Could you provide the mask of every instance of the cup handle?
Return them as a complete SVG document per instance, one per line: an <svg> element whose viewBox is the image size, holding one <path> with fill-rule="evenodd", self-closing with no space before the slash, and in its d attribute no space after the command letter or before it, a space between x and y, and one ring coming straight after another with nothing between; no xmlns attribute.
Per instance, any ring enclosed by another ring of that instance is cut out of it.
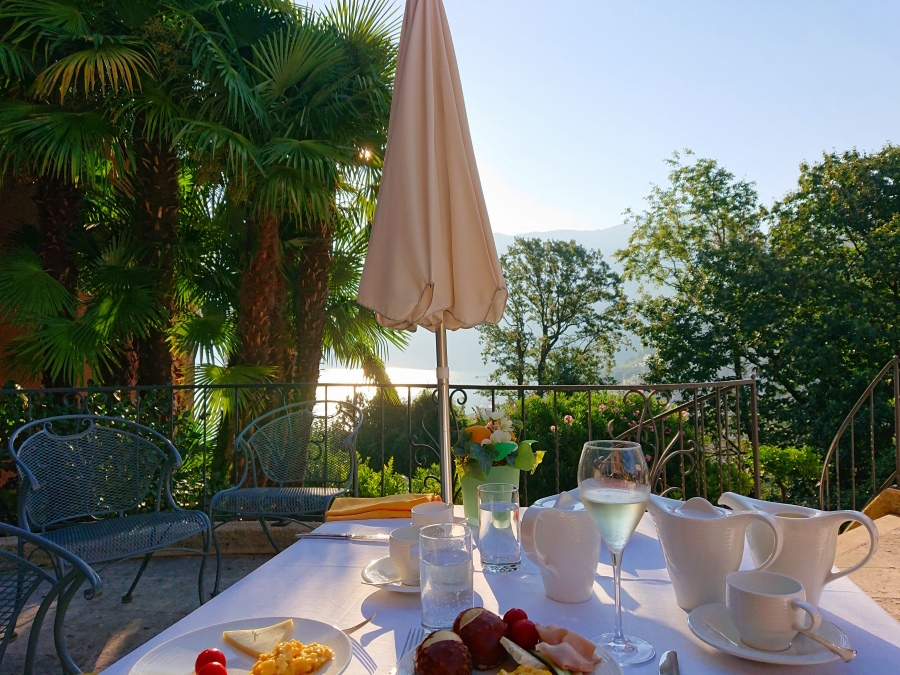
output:
<svg viewBox="0 0 900 675"><path fill-rule="evenodd" d="M804 610L810 617L810 625L806 626L794 624L794 629L800 631L814 631L821 625L821 615L815 606L803 600L796 599L792 601L792 605L797 608Z"/></svg>
<svg viewBox="0 0 900 675"><path fill-rule="evenodd" d="M747 512L734 514L730 517L745 517L749 520L759 520L763 522L772 530L775 540L775 544L773 550L768 559L756 568L758 570L763 570L770 566L778 557L781 551L783 544L783 533L780 525L775 518L768 514L763 512L758 511L756 512Z"/></svg>
<svg viewBox="0 0 900 675"><path fill-rule="evenodd" d="M839 525L851 521L856 522L865 527L869 534L870 538L869 550L861 560L852 566L841 570L835 573L829 572L825 582L826 585L837 579L847 575L855 571L865 565L870 560L877 550L879 541L879 534L877 528L871 518L862 513L854 511L838 511L826 516L840 521Z"/></svg>

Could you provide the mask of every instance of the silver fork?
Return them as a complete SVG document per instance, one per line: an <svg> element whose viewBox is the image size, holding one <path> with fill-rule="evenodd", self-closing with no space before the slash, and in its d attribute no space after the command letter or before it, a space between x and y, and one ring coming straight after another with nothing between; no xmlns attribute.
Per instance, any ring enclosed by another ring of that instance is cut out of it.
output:
<svg viewBox="0 0 900 675"><path fill-rule="evenodd" d="M400 661L424 639L424 629L420 627L418 628L414 628L409 630L407 637L402 650L398 656L398 666L395 666L389 673L389 675L396 675Z"/></svg>

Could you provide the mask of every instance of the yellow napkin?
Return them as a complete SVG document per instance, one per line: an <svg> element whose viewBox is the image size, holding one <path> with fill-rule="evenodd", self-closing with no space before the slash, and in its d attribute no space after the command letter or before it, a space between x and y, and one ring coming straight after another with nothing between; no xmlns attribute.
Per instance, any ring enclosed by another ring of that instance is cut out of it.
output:
<svg viewBox="0 0 900 675"><path fill-rule="evenodd" d="M430 493L424 494L401 494L375 498L337 497L326 514L326 521L356 520L390 518L411 518L411 509L416 505L438 500L437 495Z"/></svg>

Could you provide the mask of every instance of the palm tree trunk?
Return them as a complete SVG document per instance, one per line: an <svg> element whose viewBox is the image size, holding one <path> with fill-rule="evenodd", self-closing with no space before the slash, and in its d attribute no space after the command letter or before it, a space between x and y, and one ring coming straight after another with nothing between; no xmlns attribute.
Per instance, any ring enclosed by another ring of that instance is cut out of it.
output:
<svg viewBox="0 0 900 675"><path fill-rule="evenodd" d="M242 276L238 291L239 307L238 328L240 340L240 348L235 360L239 363L274 366L282 370L285 359L285 323L284 318L285 280L281 267L281 246L278 216L273 213L266 213L256 221L257 242L251 263Z"/></svg>
<svg viewBox="0 0 900 675"><path fill-rule="evenodd" d="M80 219L83 197L82 190L73 184L66 181L48 176L42 176L36 182L36 193L34 199L37 210L37 219L40 238L38 253L48 274L61 283L73 296L76 295L78 271L74 253L76 245L75 241ZM45 372L42 378L44 387L63 387L71 385L61 376L55 378Z"/></svg>
<svg viewBox="0 0 900 675"><path fill-rule="evenodd" d="M169 143L159 137L150 139L138 136L133 143L137 157L135 169L136 182L135 187L135 229L140 242L146 247L141 263L159 270L159 291L167 319L164 325L153 329L147 337L134 339L134 345L138 355L138 380L140 384L158 385L176 381L178 375L174 371L174 361L165 335L174 318L174 283L173 250L177 240L180 203L178 179L180 166L178 157Z"/></svg>
<svg viewBox="0 0 900 675"><path fill-rule="evenodd" d="M319 224L309 243L304 246L299 255L300 274L295 292L296 321L295 334L295 362L294 381L309 384L301 390L303 399L311 399L315 397L316 384L319 378L320 367L323 351L323 340L326 321L326 310L329 294L329 282L333 236L333 230L326 224Z"/></svg>

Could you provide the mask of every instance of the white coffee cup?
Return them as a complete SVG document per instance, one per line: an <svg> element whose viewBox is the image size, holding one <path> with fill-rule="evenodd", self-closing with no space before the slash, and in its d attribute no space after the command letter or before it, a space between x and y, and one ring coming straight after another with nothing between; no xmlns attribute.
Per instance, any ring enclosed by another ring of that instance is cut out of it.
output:
<svg viewBox="0 0 900 675"><path fill-rule="evenodd" d="M415 506L411 509L412 524L420 527L434 524L453 523L453 505L440 502L427 502Z"/></svg>
<svg viewBox="0 0 900 675"><path fill-rule="evenodd" d="M418 544L420 527L416 524L395 529L390 533L389 546L390 559L401 580L414 580L403 582L407 585L417 585L419 577L419 549Z"/></svg>
<svg viewBox="0 0 900 675"><path fill-rule="evenodd" d="M787 650L798 631L814 631L821 624L821 615L815 606L805 601L805 592L801 583L791 577L767 571L750 570L730 573L726 578L726 605L732 622L739 632L741 641L753 648L772 652ZM806 626L803 613L809 614L810 622Z"/></svg>

